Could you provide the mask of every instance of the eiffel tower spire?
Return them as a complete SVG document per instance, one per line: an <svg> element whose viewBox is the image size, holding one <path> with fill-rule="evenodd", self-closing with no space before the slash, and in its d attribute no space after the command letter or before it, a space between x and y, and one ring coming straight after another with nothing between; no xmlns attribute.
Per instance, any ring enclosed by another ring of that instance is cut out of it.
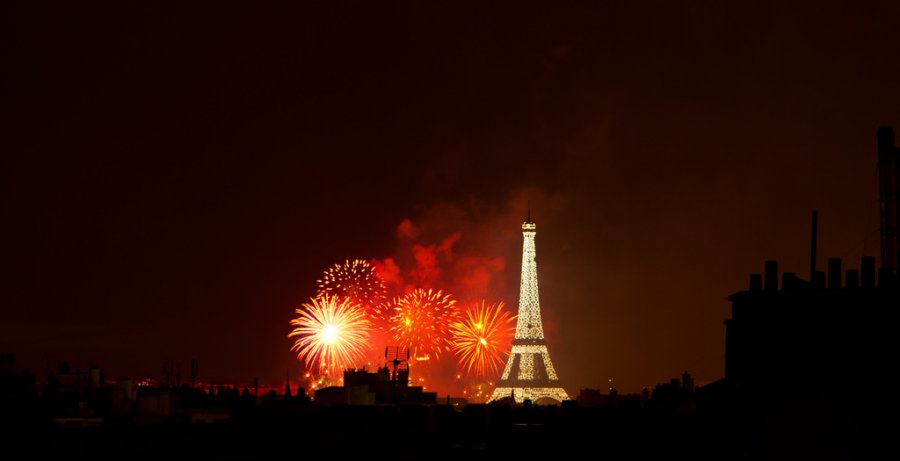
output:
<svg viewBox="0 0 900 461"><path fill-rule="evenodd" d="M560 401L569 399L567 393L559 384L558 377L551 362L542 326L537 279L535 242L536 226L531 220L529 207L528 217L522 226L524 240L523 249L522 268L518 314L515 336L507 364L490 400L495 400L512 394L518 403L528 399L534 401L546 397Z"/></svg>

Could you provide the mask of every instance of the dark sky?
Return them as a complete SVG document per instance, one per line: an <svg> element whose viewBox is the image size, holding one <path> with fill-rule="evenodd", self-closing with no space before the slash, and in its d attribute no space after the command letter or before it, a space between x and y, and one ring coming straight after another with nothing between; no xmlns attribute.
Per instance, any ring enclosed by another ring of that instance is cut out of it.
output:
<svg viewBox="0 0 900 461"><path fill-rule="evenodd" d="M900 127L900 7L897 2L664 2L592 2L590 7L368 2L283 7L79 2L0 4L0 47L4 73L0 211L3 273L0 289L0 348L41 371L58 360L98 362L113 376L160 374L163 359L199 360L206 379L277 381L294 363L285 337L294 307L313 294L321 270L346 258L386 258L402 251L396 228L405 218L431 231L430 243L460 231L460 247L507 262L491 290L514 306L517 299L522 219L529 199L537 224L542 303L552 358L568 390L607 386L609 378L622 391L636 391L690 369L702 384L723 376L724 320L731 315L727 295L746 288L749 275L771 258L806 277L810 211L820 209L820 257L845 257L845 266L858 267L859 256L879 254L875 130L884 124Z"/></svg>

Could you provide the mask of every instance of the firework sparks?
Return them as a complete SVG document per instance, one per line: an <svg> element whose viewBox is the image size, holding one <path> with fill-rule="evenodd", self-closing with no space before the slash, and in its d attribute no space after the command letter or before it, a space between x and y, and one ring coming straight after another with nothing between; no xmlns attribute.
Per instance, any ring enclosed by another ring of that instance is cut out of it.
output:
<svg viewBox="0 0 900 461"><path fill-rule="evenodd" d="M387 290L382 280L377 276L374 266L364 260L357 259L352 261L346 259L344 264L336 264L325 271L322 279L318 281L318 290L317 297L329 295L348 298L354 303L358 304L364 308L372 308L383 303L387 297Z"/></svg>
<svg viewBox="0 0 900 461"><path fill-rule="evenodd" d="M365 310L350 299L326 295L318 298L314 298L295 311L299 316L289 322L295 328L288 334L288 338L297 337L291 349L297 353L298 359L305 360L309 369L316 370L338 370L365 362L365 354L368 349L368 340L370 333L370 324Z"/></svg>
<svg viewBox="0 0 900 461"><path fill-rule="evenodd" d="M441 290L434 291L430 289L416 289L394 301L390 319L390 331L401 346L409 348L413 357L419 360L439 359L442 350L449 334L449 327L453 322L457 321L459 316L455 301L449 294L445 295Z"/></svg>
<svg viewBox="0 0 900 461"><path fill-rule="evenodd" d="M495 304L487 304L483 303L474 305L465 311L465 318L450 325L450 346L457 358L459 367L465 370L467 374L472 374L478 377L484 377L487 372L495 374L504 363L504 359L514 332L513 316L505 310L502 302Z"/></svg>

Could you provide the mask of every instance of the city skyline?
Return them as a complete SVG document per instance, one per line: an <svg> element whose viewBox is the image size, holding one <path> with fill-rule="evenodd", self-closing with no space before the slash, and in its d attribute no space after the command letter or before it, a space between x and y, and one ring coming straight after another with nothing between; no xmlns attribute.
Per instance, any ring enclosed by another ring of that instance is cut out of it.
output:
<svg viewBox="0 0 900 461"><path fill-rule="evenodd" d="M728 296L747 287L747 274L761 271L765 260L779 259L783 271L807 273L810 211L819 210L819 259L841 258L852 267L861 256L879 256L876 128L900 125L900 92L886 63L900 54L898 5L887 2L840 6L815 2L689 6L661 2L652 8L601 4L563 9L479 7L479 14L429 5L290 6L255 9L121 5L6 5L0 18L11 81L4 90L11 119L3 149L8 160L0 173L4 266L0 350L42 373L61 361L95 363L122 377L161 374L163 360L202 361L201 376L216 380L278 382L301 368L290 348L288 318L315 293L323 270L353 258L407 264L410 277L430 277L459 288L461 298L488 298L516 308L521 248L517 230L529 202L541 227L540 273L545 333L567 390L594 388L636 392L689 370L700 386L723 377ZM440 274L417 272L423 256L434 256Z"/></svg>

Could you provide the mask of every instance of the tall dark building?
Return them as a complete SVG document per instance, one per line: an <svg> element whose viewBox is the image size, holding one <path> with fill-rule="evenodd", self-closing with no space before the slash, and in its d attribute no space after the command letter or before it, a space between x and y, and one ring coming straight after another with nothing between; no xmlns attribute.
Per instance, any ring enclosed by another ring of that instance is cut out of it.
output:
<svg viewBox="0 0 900 461"><path fill-rule="evenodd" d="M882 267L887 268L896 273L900 267L900 252L898 252L898 227L900 227L900 148L895 146L894 131L892 127L880 127L877 134L880 202L881 208L881 229Z"/></svg>

